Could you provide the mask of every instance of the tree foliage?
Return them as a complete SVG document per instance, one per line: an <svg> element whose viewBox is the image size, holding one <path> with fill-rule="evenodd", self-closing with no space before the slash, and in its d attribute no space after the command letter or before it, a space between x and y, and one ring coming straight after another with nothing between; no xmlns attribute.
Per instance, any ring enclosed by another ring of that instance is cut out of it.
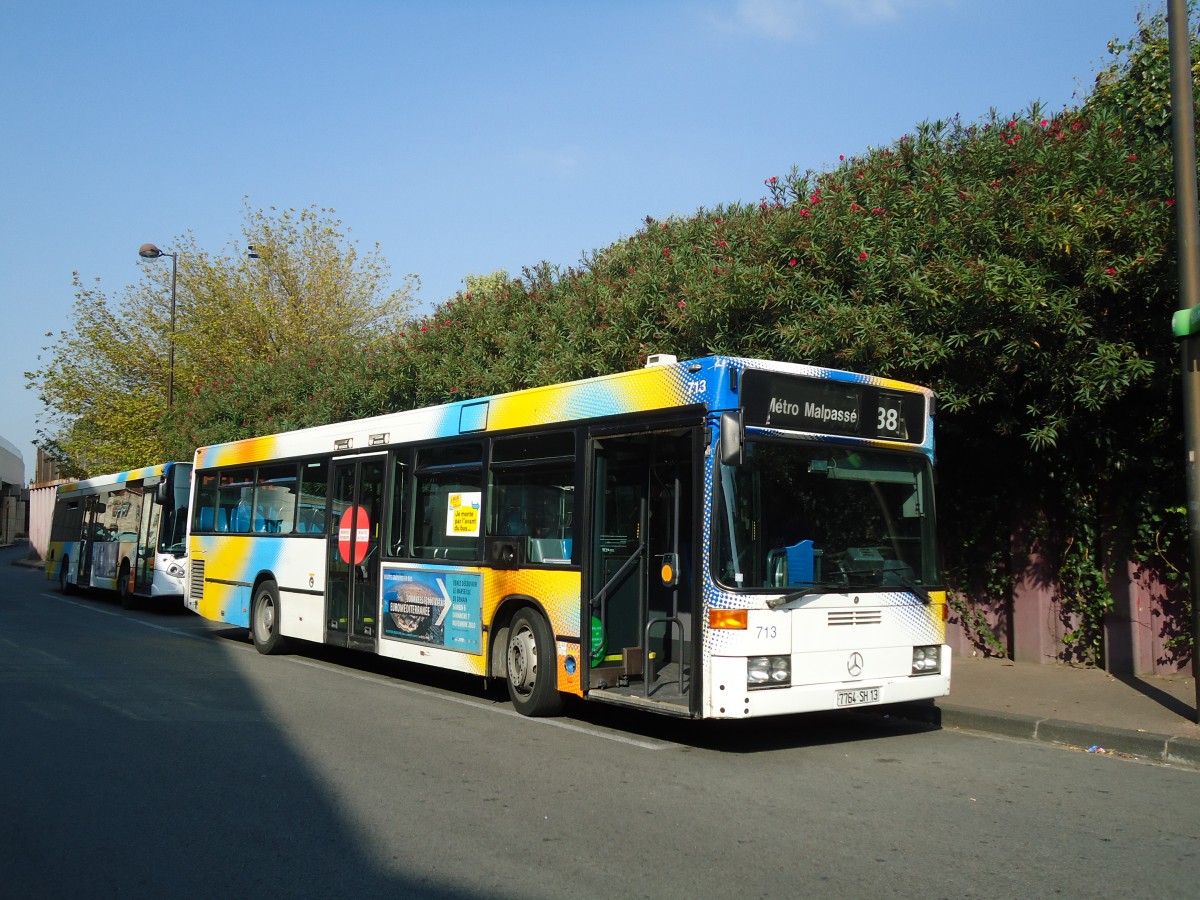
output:
<svg viewBox="0 0 1200 900"><path fill-rule="evenodd" d="M410 403L432 402L636 366L650 352L743 354L850 368L929 384L938 393L941 510L953 583L965 592L994 591L1012 578L1012 553L1038 553L1047 563L1070 621L1070 656L1097 658L1103 616L1110 606L1105 561L1135 549L1147 515L1183 504L1175 343L1167 326L1176 302L1173 184L1169 132L1153 112L1168 101L1163 17L1141 19L1136 38L1112 46L1114 61L1102 74L1095 94L1079 108L1050 113L1035 105L1021 114L923 123L890 145L842 161L833 169L768 178L761 203L721 207L663 221L648 219L637 233L562 271L542 264L501 285L461 293L418 323L402 350L415 372Z"/></svg>
<svg viewBox="0 0 1200 900"><path fill-rule="evenodd" d="M174 327L171 312L171 262L165 258L143 264L142 278L113 303L100 288L77 283L72 327L57 334L39 359L41 367L25 376L47 407L41 439L68 473L82 475L115 471L169 458L189 458L197 445L257 433L274 425L278 430L361 413L365 391L354 390L345 377L360 370L365 349L396 329L407 312L412 281L393 291L389 271L377 247L362 253L330 209L256 210L246 207L241 240L216 253L203 248L190 232L179 237L169 250L179 255ZM168 358L174 341L174 406L167 408Z"/></svg>

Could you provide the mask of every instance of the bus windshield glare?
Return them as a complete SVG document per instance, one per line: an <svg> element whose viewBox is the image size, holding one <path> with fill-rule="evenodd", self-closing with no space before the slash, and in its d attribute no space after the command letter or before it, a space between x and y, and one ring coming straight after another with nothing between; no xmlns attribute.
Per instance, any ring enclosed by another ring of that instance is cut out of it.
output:
<svg viewBox="0 0 1200 900"><path fill-rule="evenodd" d="M905 455L859 448L835 448L795 443L747 441L744 465L721 467L721 507L714 522L720 534L714 552L716 578L728 588L744 590L821 591L910 590L922 595L940 582L935 540L931 473L927 460L919 454Z"/></svg>

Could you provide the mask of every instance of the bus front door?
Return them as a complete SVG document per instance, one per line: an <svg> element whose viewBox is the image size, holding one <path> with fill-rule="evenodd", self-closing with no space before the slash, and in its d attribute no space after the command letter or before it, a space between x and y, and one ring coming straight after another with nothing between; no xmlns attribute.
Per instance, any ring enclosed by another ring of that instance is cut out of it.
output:
<svg viewBox="0 0 1200 900"><path fill-rule="evenodd" d="M326 643L369 650L374 648L378 632L376 618L379 605L381 515L387 457L381 455L357 459L334 460L332 472L327 560L326 599Z"/></svg>
<svg viewBox="0 0 1200 900"><path fill-rule="evenodd" d="M587 578L592 640L588 690L645 699L689 710L692 681L691 659L694 553L693 539L695 450L700 430L686 429L599 438L593 442L593 508L591 562Z"/></svg>
<svg viewBox="0 0 1200 900"><path fill-rule="evenodd" d="M134 593L147 596L151 594L158 547L158 536L162 508L156 499L153 487L148 487L143 492L137 543L137 563Z"/></svg>

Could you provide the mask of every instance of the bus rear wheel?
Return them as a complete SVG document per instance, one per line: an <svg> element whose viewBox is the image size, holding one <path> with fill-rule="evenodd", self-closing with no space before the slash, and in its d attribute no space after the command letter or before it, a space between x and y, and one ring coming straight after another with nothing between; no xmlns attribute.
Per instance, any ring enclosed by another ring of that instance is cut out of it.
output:
<svg viewBox="0 0 1200 900"><path fill-rule="evenodd" d="M74 593L74 586L70 583L68 574L69 562L69 557L63 557L59 571L59 584L60 592L64 594L69 594Z"/></svg>
<svg viewBox="0 0 1200 900"><path fill-rule="evenodd" d="M286 642L279 632L279 597L276 583L270 579L260 583L256 589L251 607L250 628L251 638L256 649L262 654L269 655L282 652L285 648Z"/></svg>
<svg viewBox="0 0 1200 900"><path fill-rule="evenodd" d="M506 650L506 672L509 695L516 711L528 716L547 716L556 714L562 710L562 697L557 688L555 676L556 658L553 636L546 620L534 610L526 608L518 611L513 619L509 632Z"/></svg>

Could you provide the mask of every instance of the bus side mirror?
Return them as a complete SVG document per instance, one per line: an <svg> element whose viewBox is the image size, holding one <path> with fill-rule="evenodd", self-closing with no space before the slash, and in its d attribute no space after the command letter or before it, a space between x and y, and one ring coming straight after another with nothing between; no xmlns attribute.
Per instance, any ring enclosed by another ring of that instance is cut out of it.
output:
<svg viewBox="0 0 1200 900"><path fill-rule="evenodd" d="M744 461L745 433L741 410L722 413L720 424L720 432L719 437L721 462L727 466L741 466Z"/></svg>
<svg viewBox="0 0 1200 900"><path fill-rule="evenodd" d="M166 479L162 479L155 487L155 498L160 505L165 505L168 501L170 482Z"/></svg>

